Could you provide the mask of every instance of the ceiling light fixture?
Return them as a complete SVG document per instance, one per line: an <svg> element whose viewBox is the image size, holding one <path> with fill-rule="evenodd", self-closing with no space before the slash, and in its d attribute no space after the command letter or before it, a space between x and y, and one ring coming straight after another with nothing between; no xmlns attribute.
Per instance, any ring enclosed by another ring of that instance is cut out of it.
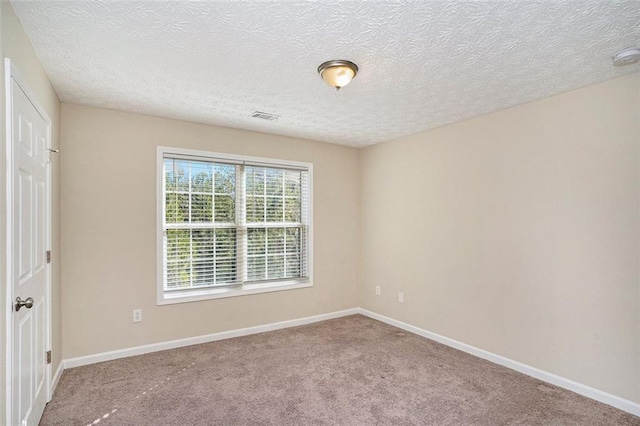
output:
<svg viewBox="0 0 640 426"><path fill-rule="evenodd" d="M640 61L640 48L629 48L619 51L614 54L612 58L614 66L620 66L629 65Z"/></svg>
<svg viewBox="0 0 640 426"><path fill-rule="evenodd" d="M337 90L349 84L356 75L358 71L358 67L355 63L345 60L332 60L322 63L318 68L318 72L324 81L329 85L333 87Z"/></svg>

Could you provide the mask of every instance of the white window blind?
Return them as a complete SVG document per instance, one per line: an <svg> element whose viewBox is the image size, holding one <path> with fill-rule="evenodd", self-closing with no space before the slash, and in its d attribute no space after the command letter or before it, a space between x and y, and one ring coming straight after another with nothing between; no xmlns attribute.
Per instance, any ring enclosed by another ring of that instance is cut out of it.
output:
<svg viewBox="0 0 640 426"><path fill-rule="evenodd" d="M308 187L307 172L303 171L268 167L245 166L246 197L247 263L247 281L276 280L286 278L306 277L306 238L308 194L306 188Z"/></svg>
<svg viewBox="0 0 640 426"><path fill-rule="evenodd" d="M222 288L242 288L247 285L255 286L308 281L309 276L309 249L310 203L309 172L307 168L261 162L251 162L225 158L205 158L165 152L162 156L162 264L163 284L162 289L165 293Z"/></svg>

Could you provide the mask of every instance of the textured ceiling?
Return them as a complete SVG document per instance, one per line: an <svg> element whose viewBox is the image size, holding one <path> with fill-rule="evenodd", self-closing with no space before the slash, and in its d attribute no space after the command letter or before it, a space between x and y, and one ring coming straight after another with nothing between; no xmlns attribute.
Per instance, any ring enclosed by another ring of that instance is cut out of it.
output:
<svg viewBox="0 0 640 426"><path fill-rule="evenodd" d="M591 84L640 70L640 64L615 69L611 64L611 54L620 49L640 44L640 1L503 1L499 2L419 1L223 1L14 1L13 6L62 101L293 136L354 146L369 145ZM329 59L349 59L359 64L360 72L352 84L337 92L325 85L316 72L317 65ZM270 122L249 117L255 109L279 115L279 121Z"/></svg>

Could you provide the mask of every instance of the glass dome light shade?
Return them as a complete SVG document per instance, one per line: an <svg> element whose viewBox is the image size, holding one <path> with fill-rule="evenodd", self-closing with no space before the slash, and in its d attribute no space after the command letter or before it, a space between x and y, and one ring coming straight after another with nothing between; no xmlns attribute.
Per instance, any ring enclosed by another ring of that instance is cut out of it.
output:
<svg viewBox="0 0 640 426"><path fill-rule="evenodd" d="M358 71L358 67L353 63L349 61L339 60L324 62L318 69L318 71L325 82L338 90L343 87L349 84L356 75Z"/></svg>

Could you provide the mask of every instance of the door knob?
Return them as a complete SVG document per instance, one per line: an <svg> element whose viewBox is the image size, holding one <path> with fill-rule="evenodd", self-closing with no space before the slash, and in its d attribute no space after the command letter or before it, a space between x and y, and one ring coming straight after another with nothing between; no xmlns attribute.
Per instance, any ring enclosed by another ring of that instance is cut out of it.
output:
<svg viewBox="0 0 640 426"><path fill-rule="evenodd" d="M22 300L19 296L18 298L17 296L15 306L16 311L19 311L22 307L26 307L28 309L32 308L33 304L34 304L34 300L32 297L28 297L26 300Z"/></svg>

